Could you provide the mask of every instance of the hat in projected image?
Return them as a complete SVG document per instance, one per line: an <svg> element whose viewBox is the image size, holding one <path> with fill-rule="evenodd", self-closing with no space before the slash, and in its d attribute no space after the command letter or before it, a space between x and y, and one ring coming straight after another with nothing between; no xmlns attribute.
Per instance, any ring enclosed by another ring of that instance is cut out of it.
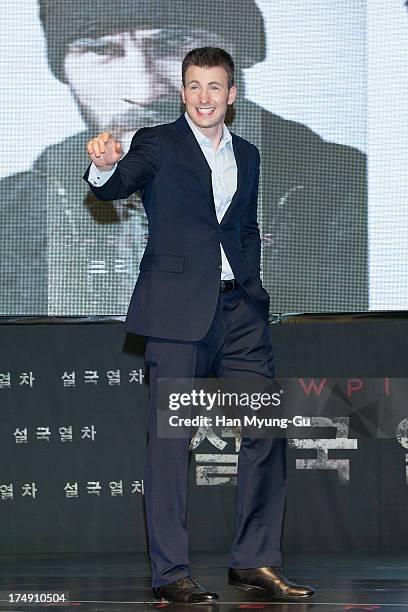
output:
<svg viewBox="0 0 408 612"><path fill-rule="evenodd" d="M52 71L59 80L64 80L63 63L68 44L79 38L104 36L110 33L141 28L183 27L189 30L196 29L205 30L219 37L221 46L223 41L232 45L235 64L240 68L247 68L265 59L265 35L262 15L254 0L39 0L40 17L47 41L48 59Z"/></svg>

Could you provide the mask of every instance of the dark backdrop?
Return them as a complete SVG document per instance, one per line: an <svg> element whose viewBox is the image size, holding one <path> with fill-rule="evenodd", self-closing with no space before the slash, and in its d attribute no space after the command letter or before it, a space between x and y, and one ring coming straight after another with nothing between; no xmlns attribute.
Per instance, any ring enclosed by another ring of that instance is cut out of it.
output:
<svg viewBox="0 0 408 612"><path fill-rule="evenodd" d="M0 435L0 553L61 551L122 551L146 549L143 509L143 468L147 390L142 338L125 336L120 322L43 321L0 324L0 401L2 420ZM288 452L289 484L283 549L290 551L332 550L395 551L408 549L408 530L406 526L408 440L401 425L400 436L392 435L387 439L359 438L350 433L316 463L317 447L308 450L292 441ZM406 377L408 319L391 315L387 318L316 318L299 317L283 319L270 328L277 355L278 377ZM227 550L231 542L234 525L236 439L226 437L221 440L204 440L191 455L189 515L192 550ZM339 435L334 428L324 429L318 438L329 439Z"/></svg>

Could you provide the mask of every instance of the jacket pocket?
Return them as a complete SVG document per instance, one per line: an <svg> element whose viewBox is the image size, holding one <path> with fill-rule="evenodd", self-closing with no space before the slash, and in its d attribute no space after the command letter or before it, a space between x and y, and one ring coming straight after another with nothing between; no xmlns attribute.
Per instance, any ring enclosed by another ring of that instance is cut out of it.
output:
<svg viewBox="0 0 408 612"><path fill-rule="evenodd" d="M140 263L139 267L141 271L156 270L167 272L172 272L179 273L183 272L184 267L184 263L185 257L181 256L171 255L148 255L143 257Z"/></svg>

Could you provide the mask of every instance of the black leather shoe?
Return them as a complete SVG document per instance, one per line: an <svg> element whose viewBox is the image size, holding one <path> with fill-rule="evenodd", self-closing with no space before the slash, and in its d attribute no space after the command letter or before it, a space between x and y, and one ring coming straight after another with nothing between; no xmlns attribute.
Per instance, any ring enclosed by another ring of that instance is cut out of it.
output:
<svg viewBox="0 0 408 612"><path fill-rule="evenodd" d="M175 603L202 604L214 602L218 599L218 595L215 593L207 591L196 582L191 577L187 576L160 587L153 588L153 594L155 599L164 600L168 602Z"/></svg>
<svg viewBox="0 0 408 612"><path fill-rule="evenodd" d="M274 567L260 567L262 568L240 569L229 568L228 573L228 584L248 591L253 590L262 591L280 599L293 598L306 598L314 595L314 590L307 586L302 586L288 580L278 568Z"/></svg>

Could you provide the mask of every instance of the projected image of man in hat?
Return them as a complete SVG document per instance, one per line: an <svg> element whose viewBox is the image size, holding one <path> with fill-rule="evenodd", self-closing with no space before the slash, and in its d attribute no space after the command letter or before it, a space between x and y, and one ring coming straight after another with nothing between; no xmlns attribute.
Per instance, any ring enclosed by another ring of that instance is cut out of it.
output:
<svg viewBox="0 0 408 612"><path fill-rule="evenodd" d="M107 129L122 141L125 152L136 129L173 120L182 112L179 95L181 59L189 49L212 44L227 49L234 57L240 96L226 119L235 132L255 143L261 152L262 178L260 189L261 231L263 242L263 283L272 295L271 312L362 310L368 308L366 174L364 156L354 148L327 142L304 125L282 119L245 98L244 70L266 59L266 44L263 17L254 0L196 2L155 0L79 1L39 0L40 17L46 40L49 65L55 77L68 86L89 129L45 150L29 171L5 178L0 186L6 221L2 243L6 311L22 314L124 314L146 241L147 224L138 196L102 204L75 178L85 162L82 145L96 132Z"/></svg>

